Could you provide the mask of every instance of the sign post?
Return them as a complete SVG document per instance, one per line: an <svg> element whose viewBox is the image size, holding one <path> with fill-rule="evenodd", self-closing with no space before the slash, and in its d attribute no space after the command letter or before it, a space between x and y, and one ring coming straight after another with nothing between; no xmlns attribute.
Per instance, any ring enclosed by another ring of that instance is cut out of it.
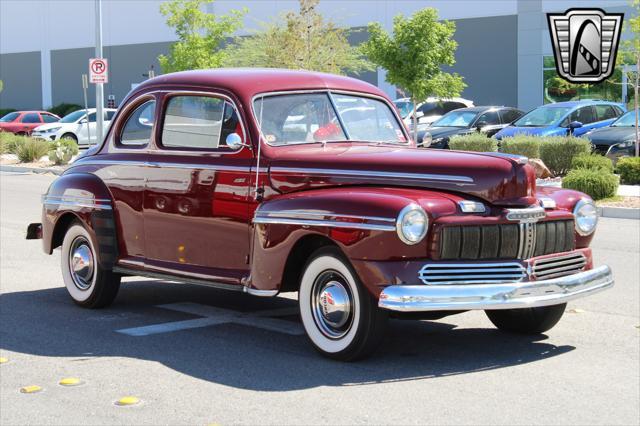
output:
<svg viewBox="0 0 640 426"><path fill-rule="evenodd" d="M103 138L104 120L103 106L104 98L103 84L107 82L107 63L105 59L103 59L102 38L102 0L95 0L96 37L95 39L96 45L95 52L96 58L94 63L90 62L90 68L91 82L96 84L96 143L101 143ZM94 72L98 75L104 75L104 81L98 81L94 80Z"/></svg>
<svg viewBox="0 0 640 426"><path fill-rule="evenodd" d="M87 90L89 86L88 81L88 75L86 74L82 74L82 84L84 96L85 114L86 115L87 135L87 136L89 143L91 139L90 134L89 114L88 111Z"/></svg>

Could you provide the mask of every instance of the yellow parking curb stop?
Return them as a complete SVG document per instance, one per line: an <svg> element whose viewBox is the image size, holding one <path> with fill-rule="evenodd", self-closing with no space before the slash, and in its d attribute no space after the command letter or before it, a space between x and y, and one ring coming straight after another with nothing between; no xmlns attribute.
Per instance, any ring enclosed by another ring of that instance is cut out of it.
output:
<svg viewBox="0 0 640 426"><path fill-rule="evenodd" d="M0 357L0 364L3 364L8 362L9 361L8 358L4 357Z"/></svg>
<svg viewBox="0 0 640 426"><path fill-rule="evenodd" d="M30 385L32 386L26 386L21 388L20 391L22 393L35 393L40 391L43 389L39 386L35 385Z"/></svg>
<svg viewBox="0 0 640 426"><path fill-rule="evenodd" d="M116 405L122 406L126 406L138 404L140 401L137 397L131 396L127 396L120 399L116 402Z"/></svg>
<svg viewBox="0 0 640 426"><path fill-rule="evenodd" d="M71 377L69 378L64 378L61 380L60 380L59 384L63 386L74 386L82 384L82 382L79 378L75 378Z"/></svg>

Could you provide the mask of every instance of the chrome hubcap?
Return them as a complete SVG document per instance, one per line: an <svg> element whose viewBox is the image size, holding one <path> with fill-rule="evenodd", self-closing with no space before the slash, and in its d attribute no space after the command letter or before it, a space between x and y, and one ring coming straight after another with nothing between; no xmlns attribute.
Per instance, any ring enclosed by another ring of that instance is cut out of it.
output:
<svg viewBox="0 0 640 426"><path fill-rule="evenodd" d="M84 237L78 237L73 243L70 252L69 260L70 264L70 270L75 286L81 290L87 290L91 285L94 272L94 260L92 252L88 242Z"/></svg>
<svg viewBox="0 0 640 426"><path fill-rule="evenodd" d="M329 338L335 339L343 337L349 330L351 326L353 318L353 305L352 296L345 278L340 274L334 271L327 271L320 275L314 283L312 294L312 310L315 322L322 333Z"/></svg>

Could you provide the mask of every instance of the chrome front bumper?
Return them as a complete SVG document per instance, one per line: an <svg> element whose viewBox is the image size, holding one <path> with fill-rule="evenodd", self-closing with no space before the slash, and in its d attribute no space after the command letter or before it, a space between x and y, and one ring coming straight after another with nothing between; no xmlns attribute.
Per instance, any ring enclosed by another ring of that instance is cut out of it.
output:
<svg viewBox="0 0 640 426"><path fill-rule="evenodd" d="M613 286L614 280L610 267L605 265L594 269L562 277L547 280L499 284L447 285L394 285L384 288L379 299L379 307L388 310L404 312L421 312L426 311L508 309L546 306L559 304L595 293Z"/></svg>

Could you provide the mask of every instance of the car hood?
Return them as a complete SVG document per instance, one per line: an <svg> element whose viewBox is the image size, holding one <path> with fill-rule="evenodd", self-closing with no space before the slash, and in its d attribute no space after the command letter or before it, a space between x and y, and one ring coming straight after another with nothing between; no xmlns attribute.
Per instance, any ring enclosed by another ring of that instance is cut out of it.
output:
<svg viewBox="0 0 640 426"><path fill-rule="evenodd" d="M62 127L64 123L60 123L56 122L54 123L50 123L41 125L35 128L34 131L43 131L48 130L54 128L58 128Z"/></svg>
<svg viewBox="0 0 640 426"><path fill-rule="evenodd" d="M433 139L444 137L450 137L456 135L470 133L472 130L468 128L458 127L431 127L424 130L423 135L425 131L428 132L432 135Z"/></svg>
<svg viewBox="0 0 640 426"><path fill-rule="evenodd" d="M566 135L567 129L560 127L551 126L541 127L526 127L508 126L501 130L494 136L496 139L500 139L504 137L508 137L523 134L537 136L555 136Z"/></svg>
<svg viewBox="0 0 640 426"><path fill-rule="evenodd" d="M610 145L622 142L628 140L635 140L635 127L607 127L605 128L597 129L585 135L592 143L600 145Z"/></svg>
<svg viewBox="0 0 640 426"><path fill-rule="evenodd" d="M304 144L273 149L276 156L269 161L269 175L272 188L279 192L286 193L321 187L353 185L373 185L427 188L461 193L480 198L497 205L510 206L528 206L535 203L535 173L531 166L520 163L512 157L488 153L475 153L363 144L329 143L324 148L317 144Z"/></svg>

